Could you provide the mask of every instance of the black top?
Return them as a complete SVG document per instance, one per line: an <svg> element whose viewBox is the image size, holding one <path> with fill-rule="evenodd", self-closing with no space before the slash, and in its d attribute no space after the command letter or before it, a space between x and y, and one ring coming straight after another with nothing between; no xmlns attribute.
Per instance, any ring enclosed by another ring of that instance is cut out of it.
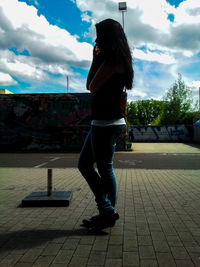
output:
<svg viewBox="0 0 200 267"><path fill-rule="evenodd" d="M92 94L92 119L99 120L107 120L118 119L123 118L123 114L120 103L121 95L122 95L125 83L124 80L124 73L114 73L102 86L93 96Z"/></svg>

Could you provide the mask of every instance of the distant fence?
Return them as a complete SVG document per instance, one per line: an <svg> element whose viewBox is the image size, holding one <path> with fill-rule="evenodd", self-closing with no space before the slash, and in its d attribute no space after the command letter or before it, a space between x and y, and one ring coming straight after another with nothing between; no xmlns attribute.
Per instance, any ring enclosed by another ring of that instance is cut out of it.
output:
<svg viewBox="0 0 200 267"><path fill-rule="evenodd" d="M193 126L181 125L173 125L169 126L129 126L128 129L128 136L130 141L133 142L186 142L193 141Z"/></svg>
<svg viewBox="0 0 200 267"><path fill-rule="evenodd" d="M88 93L74 93L72 94L24 94L0 95L0 151L40 151L51 151L55 152L66 151L80 151L86 136L90 128L91 118L90 120L91 110L90 99L91 95ZM118 140L117 146L117 150L125 150L125 140L122 138ZM121 101L124 106L126 101ZM126 100L126 95L122 98Z"/></svg>

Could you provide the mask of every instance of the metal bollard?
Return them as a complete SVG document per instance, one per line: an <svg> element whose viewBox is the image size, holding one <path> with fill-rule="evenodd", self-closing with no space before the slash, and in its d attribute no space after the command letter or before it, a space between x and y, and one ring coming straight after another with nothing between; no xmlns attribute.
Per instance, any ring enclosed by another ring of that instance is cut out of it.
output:
<svg viewBox="0 0 200 267"><path fill-rule="evenodd" d="M47 189L48 195L49 197L52 193L52 169L48 169L48 188Z"/></svg>

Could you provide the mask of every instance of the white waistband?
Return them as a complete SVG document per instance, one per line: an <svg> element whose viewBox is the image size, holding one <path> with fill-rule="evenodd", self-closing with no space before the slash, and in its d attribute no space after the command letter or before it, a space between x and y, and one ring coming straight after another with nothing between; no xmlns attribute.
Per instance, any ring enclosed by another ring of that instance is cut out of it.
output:
<svg viewBox="0 0 200 267"><path fill-rule="evenodd" d="M91 125L96 126L103 126L101 127L116 125L125 125L126 123L124 118L119 118L121 119L107 120L92 120Z"/></svg>

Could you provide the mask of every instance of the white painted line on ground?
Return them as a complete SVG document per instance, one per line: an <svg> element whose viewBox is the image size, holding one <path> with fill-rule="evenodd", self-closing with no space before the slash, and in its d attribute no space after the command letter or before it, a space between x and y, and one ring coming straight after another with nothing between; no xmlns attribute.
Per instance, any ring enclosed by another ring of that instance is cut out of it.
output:
<svg viewBox="0 0 200 267"><path fill-rule="evenodd" d="M39 165L34 166L33 168L39 168L49 163L47 162L45 162Z"/></svg>
<svg viewBox="0 0 200 267"><path fill-rule="evenodd" d="M49 161L54 161L60 159L60 157L56 157L54 158L53 158Z"/></svg>

